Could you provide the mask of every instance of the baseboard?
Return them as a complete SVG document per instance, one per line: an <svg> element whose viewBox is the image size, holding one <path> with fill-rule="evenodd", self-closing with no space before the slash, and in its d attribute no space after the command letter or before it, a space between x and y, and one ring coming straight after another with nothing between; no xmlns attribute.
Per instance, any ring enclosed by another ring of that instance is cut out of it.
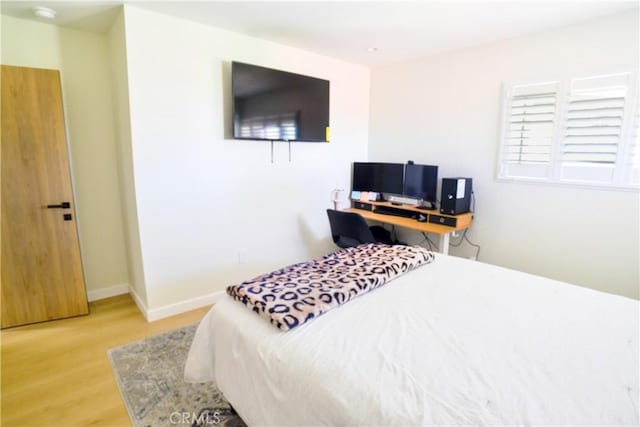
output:
<svg viewBox="0 0 640 427"><path fill-rule="evenodd" d="M158 320L205 306L215 304L226 292L220 291L168 305L167 305L150 310L137 293L133 287L127 284L124 284L89 292L88 297L89 301L92 301L122 294L129 293L132 297L139 310L148 322Z"/></svg>
<svg viewBox="0 0 640 427"><path fill-rule="evenodd" d="M128 284L121 284L98 289L96 290L91 290L87 292L87 298L89 302L103 299L115 296L129 293L130 285Z"/></svg>
<svg viewBox="0 0 640 427"><path fill-rule="evenodd" d="M140 297L132 286L129 286L128 292L129 292L139 310L145 318L148 322L149 321L148 314L148 310L146 305Z"/></svg>
<svg viewBox="0 0 640 427"><path fill-rule="evenodd" d="M205 306L214 304L225 295L225 291L220 291L198 297L152 309L147 309L143 313L148 322L150 322L175 315ZM137 307L141 307L139 303Z"/></svg>

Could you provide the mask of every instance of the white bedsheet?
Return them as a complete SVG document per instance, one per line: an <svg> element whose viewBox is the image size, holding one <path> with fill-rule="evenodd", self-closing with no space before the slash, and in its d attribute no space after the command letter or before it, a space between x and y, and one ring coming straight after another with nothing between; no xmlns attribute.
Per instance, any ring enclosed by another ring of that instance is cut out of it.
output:
<svg viewBox="0 0 640 427"><path fill-rule="evenodd" d="M289 332L281 332L241 304L226 297L212 308L198 328L186 365L185 378L193 382L214 381L248 425L544 425L639 425L639 302L490 265L438 254L436 260Z"/></svg>

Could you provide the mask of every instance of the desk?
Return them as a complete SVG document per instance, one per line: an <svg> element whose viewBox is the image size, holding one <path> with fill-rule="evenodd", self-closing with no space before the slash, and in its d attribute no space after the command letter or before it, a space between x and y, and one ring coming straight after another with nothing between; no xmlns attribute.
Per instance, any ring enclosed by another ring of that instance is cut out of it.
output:
<svg viewBox="0 0 640 427"><path fill-rule="evenodd" d="M353 207L347 211L358 213L366 219L422 232L439 235L439 248L441 253L448 254L450 236L453 232L463 230L472 226L473 214L468 213L457 215L445 215L436 210L425 210L416 208L415 206L405 205L396 206L388 202L363 202L362 204L371 206L371 210L361 209ZM376 213L376 207L385 206L415 212L427 216L428 222L420 222L415 219L398 216ZM455 219L455 226L447 226L439 224L438 221Z"/></svg>

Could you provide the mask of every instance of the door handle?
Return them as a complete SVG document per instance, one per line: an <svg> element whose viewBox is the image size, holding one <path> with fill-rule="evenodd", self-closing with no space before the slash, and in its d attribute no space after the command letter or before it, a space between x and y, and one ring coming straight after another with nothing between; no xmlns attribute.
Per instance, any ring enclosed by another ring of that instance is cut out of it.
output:
<svg viewBox="0 0 640 427"><path fill-rule="evenodd" d="M58 208L65 209L69 209L70 207L70 202L62 202L61 204L57 205L47 205L47 208L50 209Z"/></svg>

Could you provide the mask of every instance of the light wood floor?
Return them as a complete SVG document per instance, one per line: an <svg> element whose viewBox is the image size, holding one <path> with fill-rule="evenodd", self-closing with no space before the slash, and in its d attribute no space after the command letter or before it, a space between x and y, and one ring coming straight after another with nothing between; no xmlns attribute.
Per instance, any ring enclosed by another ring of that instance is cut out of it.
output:
<svg viewBox="0 0 640 427"><path fill-rule="evenodd" d="M90 303L90 315L4 330L0 333L1 345L1 406L0 423L3 427L44 425L52 426L127 426L131 423L117 386L107 354L108 349L198 321L207 313L207 307L148 324L128 294Z"/></svg>

